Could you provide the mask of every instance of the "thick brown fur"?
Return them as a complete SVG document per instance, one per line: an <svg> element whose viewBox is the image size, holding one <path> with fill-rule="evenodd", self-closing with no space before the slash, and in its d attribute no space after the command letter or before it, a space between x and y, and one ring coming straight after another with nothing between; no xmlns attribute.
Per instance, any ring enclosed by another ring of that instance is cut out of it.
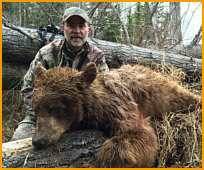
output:
<svg viewBox="0 0 204 170"><path fill-rule="evenodd" d="M33 92L32 102L33 108L37 115L37 119L36 132L33 138L33 144L37 147L43 147L57 141L64 132L74 125L82 124L87 127L101 130L108 134L112 138L105 142L97 154L95 160L90 161L90 167L151 167L154 161L157 150L157 144L156 137L153 130L150 125L148 116L162 117L167 112L171 112L179 110L184 110L198 103L202 98L188 91L174 82L170 81L161 75L149 69L142 66L133 66L125 65L118 69L102 74L97 74L97 69L94 63L89 63L83 72L79 72L70 68L54 68L46 71L42 67L38 65L35 72L36 76L35 86Z"/></svg>
<svg viewBox="0 0 204 170"><path fill-rule="evenodd" d="M143 119L141 114L137 112L128 114L134 115L127 120L119 121L118 122L120 125L120 129L116 132L115 136L105 142L100 149L96 155L94 159L90 160L87 165L89 167L94 167L101 168L99 167L110 168L127 168L152 167L156 156L158 147L157 144L157 139L153 129L150 124L150 117Z"/></svg>

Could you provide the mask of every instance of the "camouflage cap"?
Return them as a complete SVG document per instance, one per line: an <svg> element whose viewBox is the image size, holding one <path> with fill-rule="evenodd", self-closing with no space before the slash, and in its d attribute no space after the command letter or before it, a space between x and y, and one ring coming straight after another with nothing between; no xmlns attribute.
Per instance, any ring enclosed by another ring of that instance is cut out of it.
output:
<svg viewBox="0 0 204 170"><path fill-rule="evenodd" d="M73 7L66 9L64 12L63 19L63 23L65 21L70 17L76 15L82 17L86 22L90 23L90 19L85 11L77 7Z"/></svg>

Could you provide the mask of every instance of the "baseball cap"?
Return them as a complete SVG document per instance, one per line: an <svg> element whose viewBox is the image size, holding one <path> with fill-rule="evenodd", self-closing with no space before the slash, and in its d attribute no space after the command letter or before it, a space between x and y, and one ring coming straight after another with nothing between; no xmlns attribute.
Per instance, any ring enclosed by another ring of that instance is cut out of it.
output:
<svg viewBox="0 0 204 170"><path fill-rule="evenodd" d="M73 7L66 9L64 12L63 19L63 23L65 21L70 17L76 15L82 17L86 22L90 23L90 19L85 11L77 7Z"/></svg>

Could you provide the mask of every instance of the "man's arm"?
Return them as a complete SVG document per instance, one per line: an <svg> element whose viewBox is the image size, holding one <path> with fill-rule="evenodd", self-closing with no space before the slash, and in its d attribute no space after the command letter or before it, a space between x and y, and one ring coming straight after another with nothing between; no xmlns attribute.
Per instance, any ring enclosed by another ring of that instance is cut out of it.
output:
<svg viewBox="0 0 204 170"><path fill-rule="evenodd" d="M101 73L106 72L110 71L109 70L109 68L107 64L103 53L101 52L102 53L102 57L98 59L97 63L96 64L97 67Z"/></svg>
<svg viewBox="0 0 204 170"><path fill-rule="evenodd" d="M92 62L95 62L97 67L101 73L106 72L110 71L109 70L109 68L106 62L105 56L104 55L101 50L96 47L90 43L89 42L90 50L88 56L87 55L88 59Z"/></svg>
<svg viewBox="0 0 204 170"><path fill-rule="evenodd" d="M41 62L43 66L42 56L41 58L40 52L39 51L36 55L35 59L31 62L29 69L24 77L23 82L23 86L21 90L21 93L23 97L25 106L27 110L27 112L30 116L34 116L35 118L35 114L32 108L31 104L32 100L31 102L31 96L34 85L34 68L37 63L37 62Z"/></svg>

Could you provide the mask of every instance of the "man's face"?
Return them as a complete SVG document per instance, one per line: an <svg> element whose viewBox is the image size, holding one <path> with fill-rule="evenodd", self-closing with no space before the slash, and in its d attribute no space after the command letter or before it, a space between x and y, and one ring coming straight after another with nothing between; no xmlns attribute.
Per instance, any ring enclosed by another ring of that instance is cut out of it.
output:
<svg viewBox="0 0 204 170"><path fill-rule="evenodd" d="M88 24L82 17L78 16L71 16L66 22L65 21L63 26L62 24L62 28L64 31L65 37L67 41L69 46L74 50L79 50L83 45L86 42L90 28L88 25Z"/></svg>

